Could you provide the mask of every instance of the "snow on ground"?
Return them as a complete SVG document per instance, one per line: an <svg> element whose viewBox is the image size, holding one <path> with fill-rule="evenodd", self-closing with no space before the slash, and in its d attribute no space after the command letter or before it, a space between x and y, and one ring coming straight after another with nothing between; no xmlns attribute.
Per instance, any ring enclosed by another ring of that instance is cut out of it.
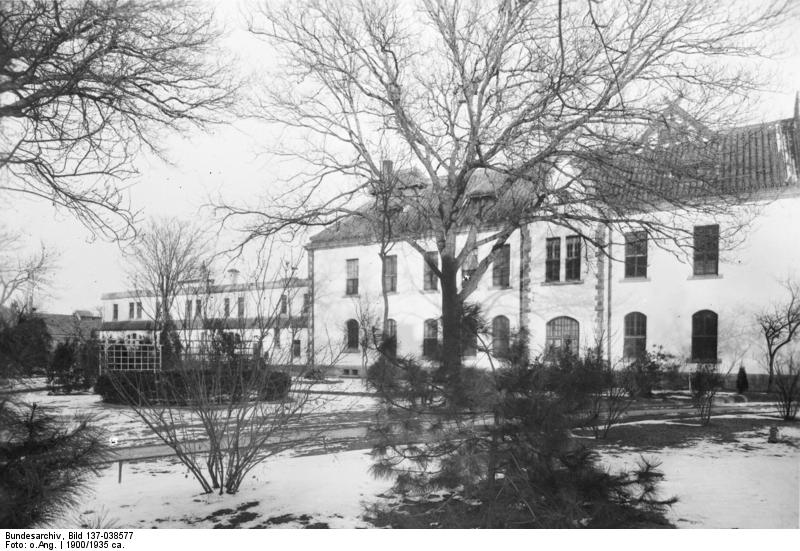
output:
<svg viewBox="0 0 800 551"><path fill-rule="evenodd" d="M369 471L371 461L365 450L304 457L277 456L256 467L236 496L201 495L197 484L182 465L171 459L123 463L122 483L118 484L116 463L105 470L74 514L56 523L53 527L70 528L99 516L121 528L162 528L231 526L252 527L302 527L322 522L333 528L369 527L363 519L364 505L383 501L379 495L389 489L392 481L373 478ZM667 515L679 528L798 528L800 521L798 468L800 464L800 427L781 428L782 443L767 444L767 429L737 434L738 442L722 443L702 440L685 447L665 449L645 456L661 461L665 479L660 486L663 497L677 496L679 500ZM603 451L603 462L612 469L629 469L635 466L640 454L622 449Z"/></svg>
<svg viewBox="0 0 800 551"><path fill-rule="evenodd" d="M645 457L651 457L661 462L660 470L666 475L660 486L661 497L677 496L679 500L671 509L667 517L680 528L800 528L800 427L781 428L782 443L767 444L768 429L737 434L737 442L721 444L703 440L683 448L666 448L657 453L646 453ZM603 461L613 470L634 468L641 454L620 450L602 452Z"/></svg>
<svg viewBox="0 0 800 551"><path fill-rule="evenodd" d="M18 402L35 403L40 406L50 408L60 416L68 418L89 414L96 416L96 423L108 437L109 441L113 440L118 446L139 446L161 442L158 438L128 406L103 403L99 395L89 393L64 395L50 394L44 390L34 392L22 392L13 397ZM302 410L312 421L317 416L321 422L333 422L332 415L374 411L379 402L375 397L352 394L364 391L363 381L356 379L342 381L345 385L333 383L299 386L303 393L308 387L315 394L308 394L307 401ZM188 408L175 408L180 413L177 417L187 424L189 433L194 433L197 438L203 438L202 428ZM347 392L351 394L316 394L325 391Z"/></svg>
<svg viewBox="0 0 800 551"><path fill-rule="evenodd" d="M333 528L353 528L370 526L360 518L364 513L363 504L375 502L379 494L389 489L391 481L373 478L368 472L372 460L364 450L303 457L291 457L285 454L268 459L253 470L236 495L202 495L198 484L182 465L173 460L158 460L123 464L122 483L118 483L117 464L105 470L93 486L91 495L86 495L75 512L53 524L53 528L73 528L86 521L91 525L98 517L118 528L209 528L233 524L245 528L258 527L299 528L316 523L324 523Z"/></svg>

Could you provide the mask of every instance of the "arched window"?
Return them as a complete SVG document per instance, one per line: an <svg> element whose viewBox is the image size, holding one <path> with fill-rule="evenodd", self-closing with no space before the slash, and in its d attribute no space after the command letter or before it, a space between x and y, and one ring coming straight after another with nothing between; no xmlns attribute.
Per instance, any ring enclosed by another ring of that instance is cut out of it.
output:
<svg viewBox="0 0 800 551"><path fill-rule="evenodd" d="M432 359L438 357L438 320L434 319L427 319L424 323L423 355L424 357Z"/></svg>
<svg viewBox="0 0 800 551"><path fill-rule="evenodd" d="M349 351L358 351L359 345L359 326L358 322L354 319L349 319L346 323L346 349Z"/></svg>
<svg viewBox="0 0 800 551"><path fill-rule="evenodd" d="M395 319L387 319L384 333L383 350L385 354L391 355L395 355L397 350L397 327Z"/></svg>
<svg viewBox="0 0 800 551"><path fill-rule="evenodd" d="M579 341L579 323L573 318L562 316L550 320L546 325L546 356L552 356L560 351L569 352L577 356Z"/></svg>
<svg viewBox="0 0 800 551"><path fill-rule="evenodd" d="M509 352L509 321L507 317L501 315L494 318L492 322L492 352L494 356L500 358L507 357Z"/></svg>
<svg viewBox="0 0 800 551"><path fill-rule="evenodd" d="M692 361L702 363L717 363L717 347L718 337L717 333L718 325L718 318L717 314L709 310L701 310L692 315Z"/></svg>
<svg viewBox="0 0 800 551"><path fill-rule="evenodd" d="M645 315L639 312L634 312L627 314L624 318L624 349L623 354L626 359L636 359L640 358L645 354L646 350L647 318Z"/></svg>

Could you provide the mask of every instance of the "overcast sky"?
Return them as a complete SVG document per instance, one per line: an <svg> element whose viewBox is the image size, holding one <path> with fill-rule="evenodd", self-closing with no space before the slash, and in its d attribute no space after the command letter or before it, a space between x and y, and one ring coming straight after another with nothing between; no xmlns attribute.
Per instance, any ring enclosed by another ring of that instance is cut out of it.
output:
<svg viewBox="0 0 800 551"><path fill-rule="evenodd" d="M280 166L263 152L279 138L275 129L252 121L238 121L232 125L217 127L208 133L194 132L188 136L163 136L168 163L150 154L141 154L137 161L139 175L128 182L128 192L133 208L141 211L142 218L153 216L174 216L198 221L212 228L210 210L202 208L213 198L221 196L229 200L257 202L269 187L277 184L279 173L288 173L293 167L286 165ZM0 198L0 215L6 225L24 231L32 244L40 241L59 250L62 255L51 296L38 298L43 311L66 313L99 305L101 293L125 289L123 251L118 244L92 240L92 234L65 212L59 212L45 202L7 196ZM795 92L800 90L800 33L791 31L781 38L787 53L779 58L765 61L764 66L775 75L771 91L760 94L760 100L751 117L751 123L792 117ZM231 29L226 45L231 51L231 59L237 59L245 68L260 63L270 64L268 46L246 33L239 11L248 9L249 2L219 4L218 12Z"/></svg>

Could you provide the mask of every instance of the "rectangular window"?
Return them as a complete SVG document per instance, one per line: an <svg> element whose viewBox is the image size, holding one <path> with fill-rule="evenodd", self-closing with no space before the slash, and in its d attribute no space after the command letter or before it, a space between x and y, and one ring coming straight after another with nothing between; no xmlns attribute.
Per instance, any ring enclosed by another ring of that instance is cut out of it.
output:
<svg viewBox="0 0 800 551"><path fill-rule="evenodd" d="M395 255L385 256L383 260L384 282L384 288L386 292L396 292L397 288L397 256Z"/></svg>
<svg viewBox="0 0 800 551"><path fill-rule="evenodd" d="M286 315L288 312L288 298L286 294L282 294L280 298L280 314Z"/></svg>
<svg viewBox="0 0 800 551"><path fill-rule="evenodd" d="M424 322L423 354L423 356L429 359L437 359L439 350L438 335L438 321L435 319L429 319Z"/></svg>
<svg viewBox="0 0 800 551"><path fill-rule="evenodd" d="M224 317L227 319L230 315L230 299L225 297L224 302Z"/></svg>
<svg viewBox="0 0 800 551"><path fill-rule="evenodd" d="M558 237L554 238L548 238L546 241L546 267L545 282L556 282L560 280L560 255L561 239Z"/></svg>
<svg viewBox="0 0 800 551"><path fill-rule="evenodd" d="M134 312L135 304L132 302L130 302L129 305L129 319L134 319Z"/></svg>
<svg viewBox="0 0 800 551"><path fill-rule="evenodd" d="M462 267L462 283L470 280L477 270L478 264L478 256L476 251L472 251L466 258Z"/></svg>
<svg viewBox="0 0 800 551"><path fill-rule="evenodd" d="M240 296L237 300L237 314L239 318L243 318L245 314L245 301L244 297Z"/></svg>
<svg viewBox="0 0 800 551"><path fill-rule="evenodd" d="M307 315L310 311L311 301L311 297L310 293L304 293L303 296L303 300L302 313Z"/></svg>
<svg viewBox="0 0 800 551"><path fill-rule="evenodd" d="M280 329L277 325L274 329L273 334L273 345L276 349L281 347L280 330Z"/></svg>
<svg viewBox="0 0 800 551"><path fill-rule="evenodd" d="M299 358L301 355L301 341L297 339L295 339L292 343L292 354L293 358Z"/></svg>
<svg viewBox="0 0 800 551"><path fill-rule="evenodd" d="M199 317L202 317L202 303L201 299L196 299L195 304L195 315Z"/></svg>
<svg viewBox="0 0 800 551"><path fill-rule="evenodd" d="M189 321L192 317L192 300L188 300L186 301L185 310L185 319Z"/></svg>
<svg viewBox="0 0 800 551"><path fill-rule="evenodd" d="M495 257L493 263L493 286L498 287L510 287L510 245L503 245L500 250L495 253Z"/></svg>
<svg viewBox="0 0 800 551"><path fill-rule="evenodd" d="M647 276L647 233L644 231L629 232L625 236L625 278L638 278Z"/></svg>
<svg viewBox="0 0 800 551"><path fill-rule="evenodd" d="M142 319L143 313L143 306L141 302L137 302L136 305L136 318L138 319Z"/></svg>
<svg viewBox="0 0 800 551"><path fill-rule="evenodd" d="M438 261L439 257L437 251L430 251L425 253L424 258L424 290L438 290L438 278L432 266L438 267Z"/></svg>
<svg viewBox="0 0 800 551"><path fill-rule="evenodd" d="M581 240L580 236L567 236L566 241L565 277L565 281L577 281L581 279Z"/></svg>
<svg viewBox="0 0 800 551"><path fill-rule="evenodd" d="M119 309L118 304L113 304L112 309L112 320L117 321L119 317Z"/></svg>
<svg viewBox="0 0 800 551"><path fill-rule="evenodd" d="M695 226L694 231L694 275L718 275L719 245L719 225L708 225L706 226Z"/></svg>
<svg viewBox="0 0 800 551"><path fill-rule="evenodd" d="M155 317L156 319L160 319L161 317L161 303L160 301L156 301L155 313Z"/></svg>
<svg viewBox="0 0 800 551"><path fill-rule="evenodd" d="M346 295L358 295L359 289L359 270L358 259L346 259Z"/></svg>

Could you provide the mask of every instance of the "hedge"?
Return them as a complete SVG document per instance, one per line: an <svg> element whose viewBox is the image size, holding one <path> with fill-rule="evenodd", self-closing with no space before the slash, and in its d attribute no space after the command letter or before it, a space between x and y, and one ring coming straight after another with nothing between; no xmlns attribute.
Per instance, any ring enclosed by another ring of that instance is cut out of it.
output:
<svg viewBox="0 0 800 551"><path fill-rule="evenodd" d="M288 374L279 371L227 370L201 369L196 370L133 371L107 371L99 376L93 391L101 396L104 402L118 404L150 402L164 402L176 405L186 405L189 400L189 389L198 383L203 385L204 396L211 400L217 400L224 403L232 397L236 400L240 399L243 385L257 385L257 399L265 402L287 398L292 381Z"/></svg>

